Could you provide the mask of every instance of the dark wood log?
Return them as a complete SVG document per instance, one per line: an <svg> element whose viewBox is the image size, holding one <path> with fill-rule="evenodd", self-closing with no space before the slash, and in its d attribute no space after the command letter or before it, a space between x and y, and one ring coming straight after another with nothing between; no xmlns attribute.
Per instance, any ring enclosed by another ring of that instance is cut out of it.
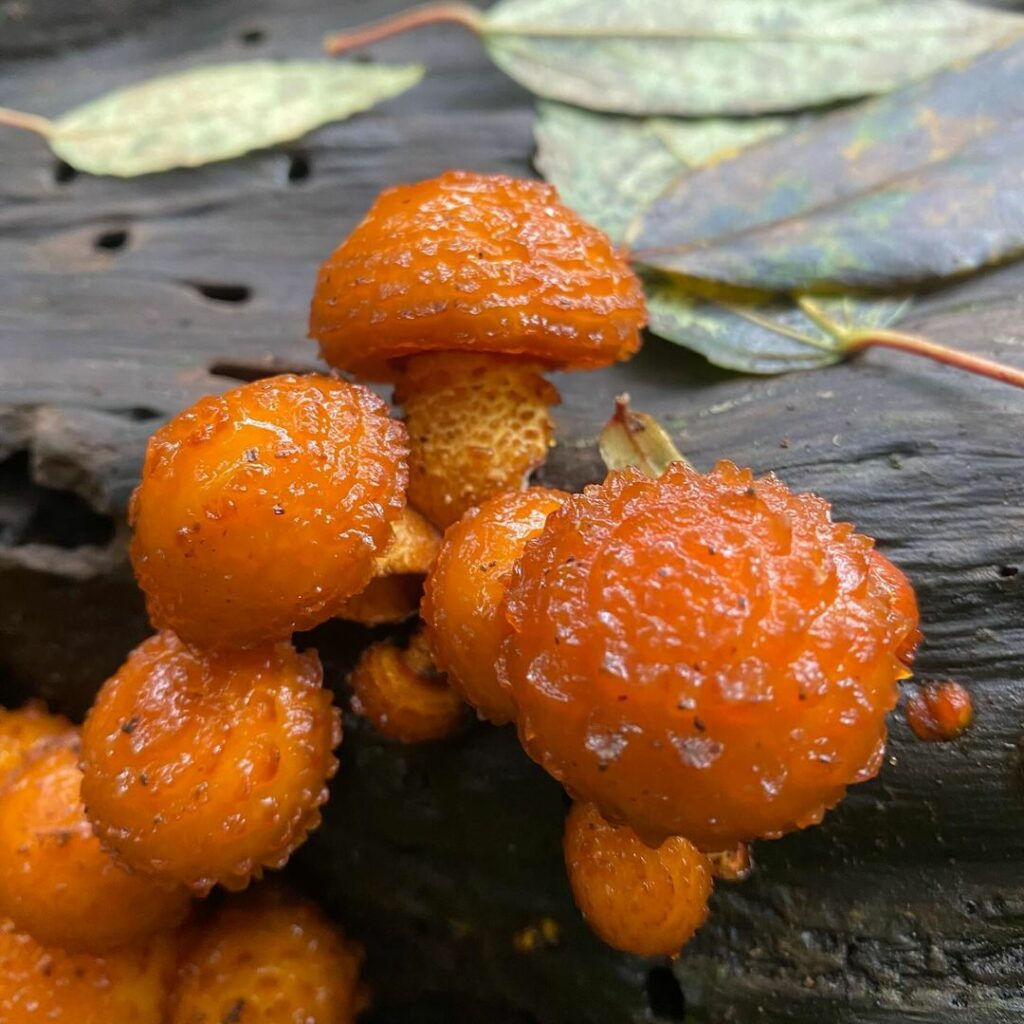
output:
<svg viewBox="0 0 1024 1024"><path fill-rule="evenodd" d="M151 19L154 14L171 8L176 0L72 0L17 0L0 5L0 58L53 53L69 47L85 45L105 37L130 31Z"/></svg>
<svg viewBox="0 0 1024 1024"><path fill-rule="evenodd" d="M542 476L558 486L576 487L602 476L593 438L621 390L663 421L702 468L726 456L828 497L909 573L918 589L927 636L918 667L923 678L953 676L971 688L978 724L953 746L921 746L897 717L887 765L877 781L858 787L823 827L757 848L758 871L746 884L718 887L711 922L673 968L609 952L590 936L570 903L560 861L562 790L524 757L511 731L479 727L454 742L409 750L379 741L351 720L326 824L292 865L293 877L323 898L367 944L380 1021L541 1021L553 1024L611 1024L657 1020L888 1024L1011 1021L1024 1015L1024 815L1019 744L1024 706L1024 399L1013 390L894 354L876 353L828 371L776 379L735 377L655 339L633 363L596 375L560 376L559 444ZM383 43L372 51L379 60L424 60L432 70L421 88L292 146L201 170L122 181L71 175L35 137L5 132L0 157L0 679L6 702L34 691L80 715L96 687L147 629L125 561L123 513L149 431L195 397L279 367L316 367L315 347L304 339L306 308L317 265L385 185L459 167L529 173L530 98L492 68L476 41L451 29ZM399 9L401 2L304 0L259 5L226 0L187 8L94 48L15 64L4 76L4 104L50 115L117 85L185 64L253 55L313 56L323 32ZM970 279L920 300L910 327L966 349L1024 365L1024 265ZM325 656L330 684L343 696L345 672L369 633L333 624L308 638ZM522 932L546 917L556 921L561 939L526 952Z"/></svg>

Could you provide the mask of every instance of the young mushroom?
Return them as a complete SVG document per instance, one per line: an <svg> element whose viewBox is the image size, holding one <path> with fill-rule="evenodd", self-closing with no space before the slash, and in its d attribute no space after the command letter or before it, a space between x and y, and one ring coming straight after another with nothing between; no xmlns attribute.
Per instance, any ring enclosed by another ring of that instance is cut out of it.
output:
<svg viewBox="0 0 1024 1024"><path fill-rule="evenodd" d="M574 803L567 818L563 843L567 871L574 898L587 923L604 942L618 950L644 956L676 956L706 920L714 877L708 858L686 839L671 836L655 849L647 845L628 827L608 824L593 804Z"/></svg>
<svg viewBox="0 0 1024 1024"><path fill-rule="evenodd" d="M178 982L169 1002L168 1024L222 1024L251 1021L269 1024L352 1024L369 1003L368 991L360 980L363 949L349 940L313 905L261 887L259 891L229 900L212 919L195 928L191 937L186 934Z"/></svg>
<svg viewBox="0 0 1024 1024"><path fill-rule="evenodd" d="M532 488L494 497L470 511L446 531L440 552L425 584L422 614L430 646L438 668L479 716L496 724L508 723L515 716L508 690L498 684L495 667L507 629L500 609L515 564L530 539L541 532L549 515L569 497L565 492L543 488Z"/></svg>
<svg viewBox="0 0 1024 1024"><path fill-rule="evenodd" d="M843 796L847 786L874 776L884 753L886 722L920 633L913 592L905 577L848 524L832 523L828 503L812 495L794 495L780 481L722 462L705 475L677 461L655 480L630 468L566 500L524 550L503 606L510 631L503 644L498 674L509 693L525 750L581 800L593 802L610 822L629 824L649 844L680 835L713 853L757 837L770 838L818 822Z"/></svg>
<svg viewBox="0 0 1024 1024"><path fill-rule="evenodd" d="M74 732L36 746L9 779L0 802L0 913L41 943L75 951L103 953L179 923L191 905L187 891L179 886L162 886L146 876L134 874L112 858L93 831L82 803L78 737Z"/></svg>
<svg viewBox="0 0 1024 1024"><path fill-rule="evenodd" d="M416 632L404 648L391 641L383 641L373 644L364 651L350 677L353 712L367 719L382 736L408 744L430 742L448 738L462 730L466 720L466 708L457 691L453 689L444 675L437 670L422 632Z"/></svg>
<svg viewBox="0 0 1024 1024"><path fill-rule="evenodd" d="M298 653L287 643L246 650L203 654L185 645L175 634L165 631L144 641L102 687L84 725L82 742L83 796L95 831L123 862L141 874L184 885L203 896L216 882L237 890L265 867L280 867L320 820L319 808L327 798L326 784L338 767L333 751L342 738L339 714L322 684L322 670L315 652Z"/></svg>
<svg viewBox="0 0 1024 1024"><path fill-rule="evenodd" d="M385 403L366 388L323 376L282 376L259 380L220 395L203 398L159 429L150 439L140 482L131 502L132 560L154 626L175 631L186 642L208 648L238 648L281 640L330 618L344 601L364 588L374 574L376 558L390 541L391 527L404 506L407 477L405 431L401 424L389 418Z"/></svg>
<svg viewBox="0 0 1024 1024"><path fill-rule="evenodd" d="M363 377L394 381L411 437L409 501L440 527L454 523L469 508L494 495L523 487L531 472L542 463L553 440L549 406L558 401L557 390L541 376L548 369L592 369L630 358L638 348L647 313L640 281L607 237L560 203L551 185L503 176L450 171L437 178L388 189L379 196L364 219L321 267L312 303L309 329L329 364Z"/></svg>

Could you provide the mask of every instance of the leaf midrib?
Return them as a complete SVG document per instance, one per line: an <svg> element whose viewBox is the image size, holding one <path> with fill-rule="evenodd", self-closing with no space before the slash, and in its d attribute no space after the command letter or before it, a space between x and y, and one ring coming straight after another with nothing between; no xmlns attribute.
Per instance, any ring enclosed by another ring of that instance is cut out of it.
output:
<svg viewBox="0 0 1024 1024"><path fill-rule="evenodd" d="M834 36L802 32L710 32L651 26L597 26L544 25L535 23L511 24L493 24L484 19L480 29L484 36L519 36L537 38L572 38L587 39L688 40L698 42L750 43L767 42L803 42L818 45L825 44L867 46L877 42L877 37L868 33ZM943 38L953 35L961 36L968 33L988 31L989 26L983 23L973 25L912 31L905 35L916 40L925 37Z"/></svg>

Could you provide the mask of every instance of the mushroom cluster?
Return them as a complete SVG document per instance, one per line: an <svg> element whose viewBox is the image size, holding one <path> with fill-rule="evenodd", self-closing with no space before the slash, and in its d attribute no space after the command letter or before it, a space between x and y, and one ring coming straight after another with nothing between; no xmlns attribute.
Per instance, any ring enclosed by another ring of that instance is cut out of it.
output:
<svg viewBox="0 0 1024 1024"><path fill-rule="evenodd" d="M612 459L608 480L577 495L527 485L553 434L548 408L556 397L540 375L543 368L594 368L632 355L646 319L639 282L605 238L560 206L548 186L452 172L437 179L387 190L320 270L309 329L332 366L392 383L410 434L410 502L446 532L425 584L422 617L430 661L419 636L406 652L387 642L368 649L353 675L354 703L388 736L409 742L440 737L460 724L437 673L486 721L515 724L526 750L580 801L566 828L566 857L574 893L586 917L607 942L635 952L676 951L702 921L712 877L742 876L749 868L749 844L817 823L852 784L873 777L882 761L887 721L919 638L914 593L903 575L847 524L833 523L827 503L724 461L704 475L686 465L657 428L644 443L664 448L646 473ZM642 935L608 922L646 920Z"/></svg>
<svg viewBox="0 0 1024 1024"><path fill-rule="evenodd" d="M206 914L191 905L218 885L233 891L283 863L319 822L342 730L316 651L295 649L292 636L337 616L373 625L422 618L411 638L368 646L351 676L351 708L389 739L412 744L446 739L466 727L469 707L492 724L514 723L523 746L574 798L563 841L569 884L586 921L610 946L644 955L675 955L706 919L713 881L749 872L749 843L811 825L880 766L890 712L919 638L914 593L904 576L848 524L833 523L827 503L726 462L699 474L652 428L645 442L665 447L653 461L608 458L608 479L577 494L529 485L554 438L549 409L559 398L543 371L603 367L636 352L646 317L641 284L607 238L559 203L549 185L452 171L434 180L387 190L319 272L309 326L332 368L393 385L403 422L364 384L321 374L272 376L196 402L153 434L130 510L132 563L155 630L102 686L81 730L35 707L0 714L0 1009L13 1024L34 1019L28 1006L77 1007L75 1020L238 1021L247 1007L264 1019L348 1024L365 1004L358 950L312 908L265 885ZM49 984L34 966L51 946Z"/></svg>
<svg viewBox="0 0 1024 1024"><path fill-rule="evenodd" d="M0 808L0 1019L6 1024L66 1021L78 1024L193 1024L197 1021L241 1021L246 1007L250 1018L270 1021L311 1020L323 1024L351 1024L368 1000L358 976L363 953L313 906L268 883L211 911L192 908L185 886L158 883L150 876L129 870L102 846L80 802L79 733L70 723L35 704L0 714L0 782L4 787Z"/></svg>

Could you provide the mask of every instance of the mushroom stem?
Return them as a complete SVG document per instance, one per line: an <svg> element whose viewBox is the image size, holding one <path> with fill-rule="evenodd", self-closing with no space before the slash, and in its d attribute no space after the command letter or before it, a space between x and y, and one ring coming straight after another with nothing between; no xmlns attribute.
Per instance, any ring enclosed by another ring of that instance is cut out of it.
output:
<svg viewBox="0 0 1024 1024"><path fill-rule="evenodd" d="M335 613L336 617L370 626L403 622L415 615L419 608L424 577L434 563L440 544L440 534L415 510L406 506L392 526L392 538L386 549L376 560L373 578L361 592L345 599Z"/></svg>
<svg viewBox="0 0 1024 1024"><path fill-rule="evenodd" d="M404 409L410 444L408 501L441 529L453 524L469 509L494 496L524 488L532 472L543 463L553 443L554 427L548 409L559 401L558 391L542 376L540 365L501 355L449 352L426 353L406 360L394 396Z"/></svg>

